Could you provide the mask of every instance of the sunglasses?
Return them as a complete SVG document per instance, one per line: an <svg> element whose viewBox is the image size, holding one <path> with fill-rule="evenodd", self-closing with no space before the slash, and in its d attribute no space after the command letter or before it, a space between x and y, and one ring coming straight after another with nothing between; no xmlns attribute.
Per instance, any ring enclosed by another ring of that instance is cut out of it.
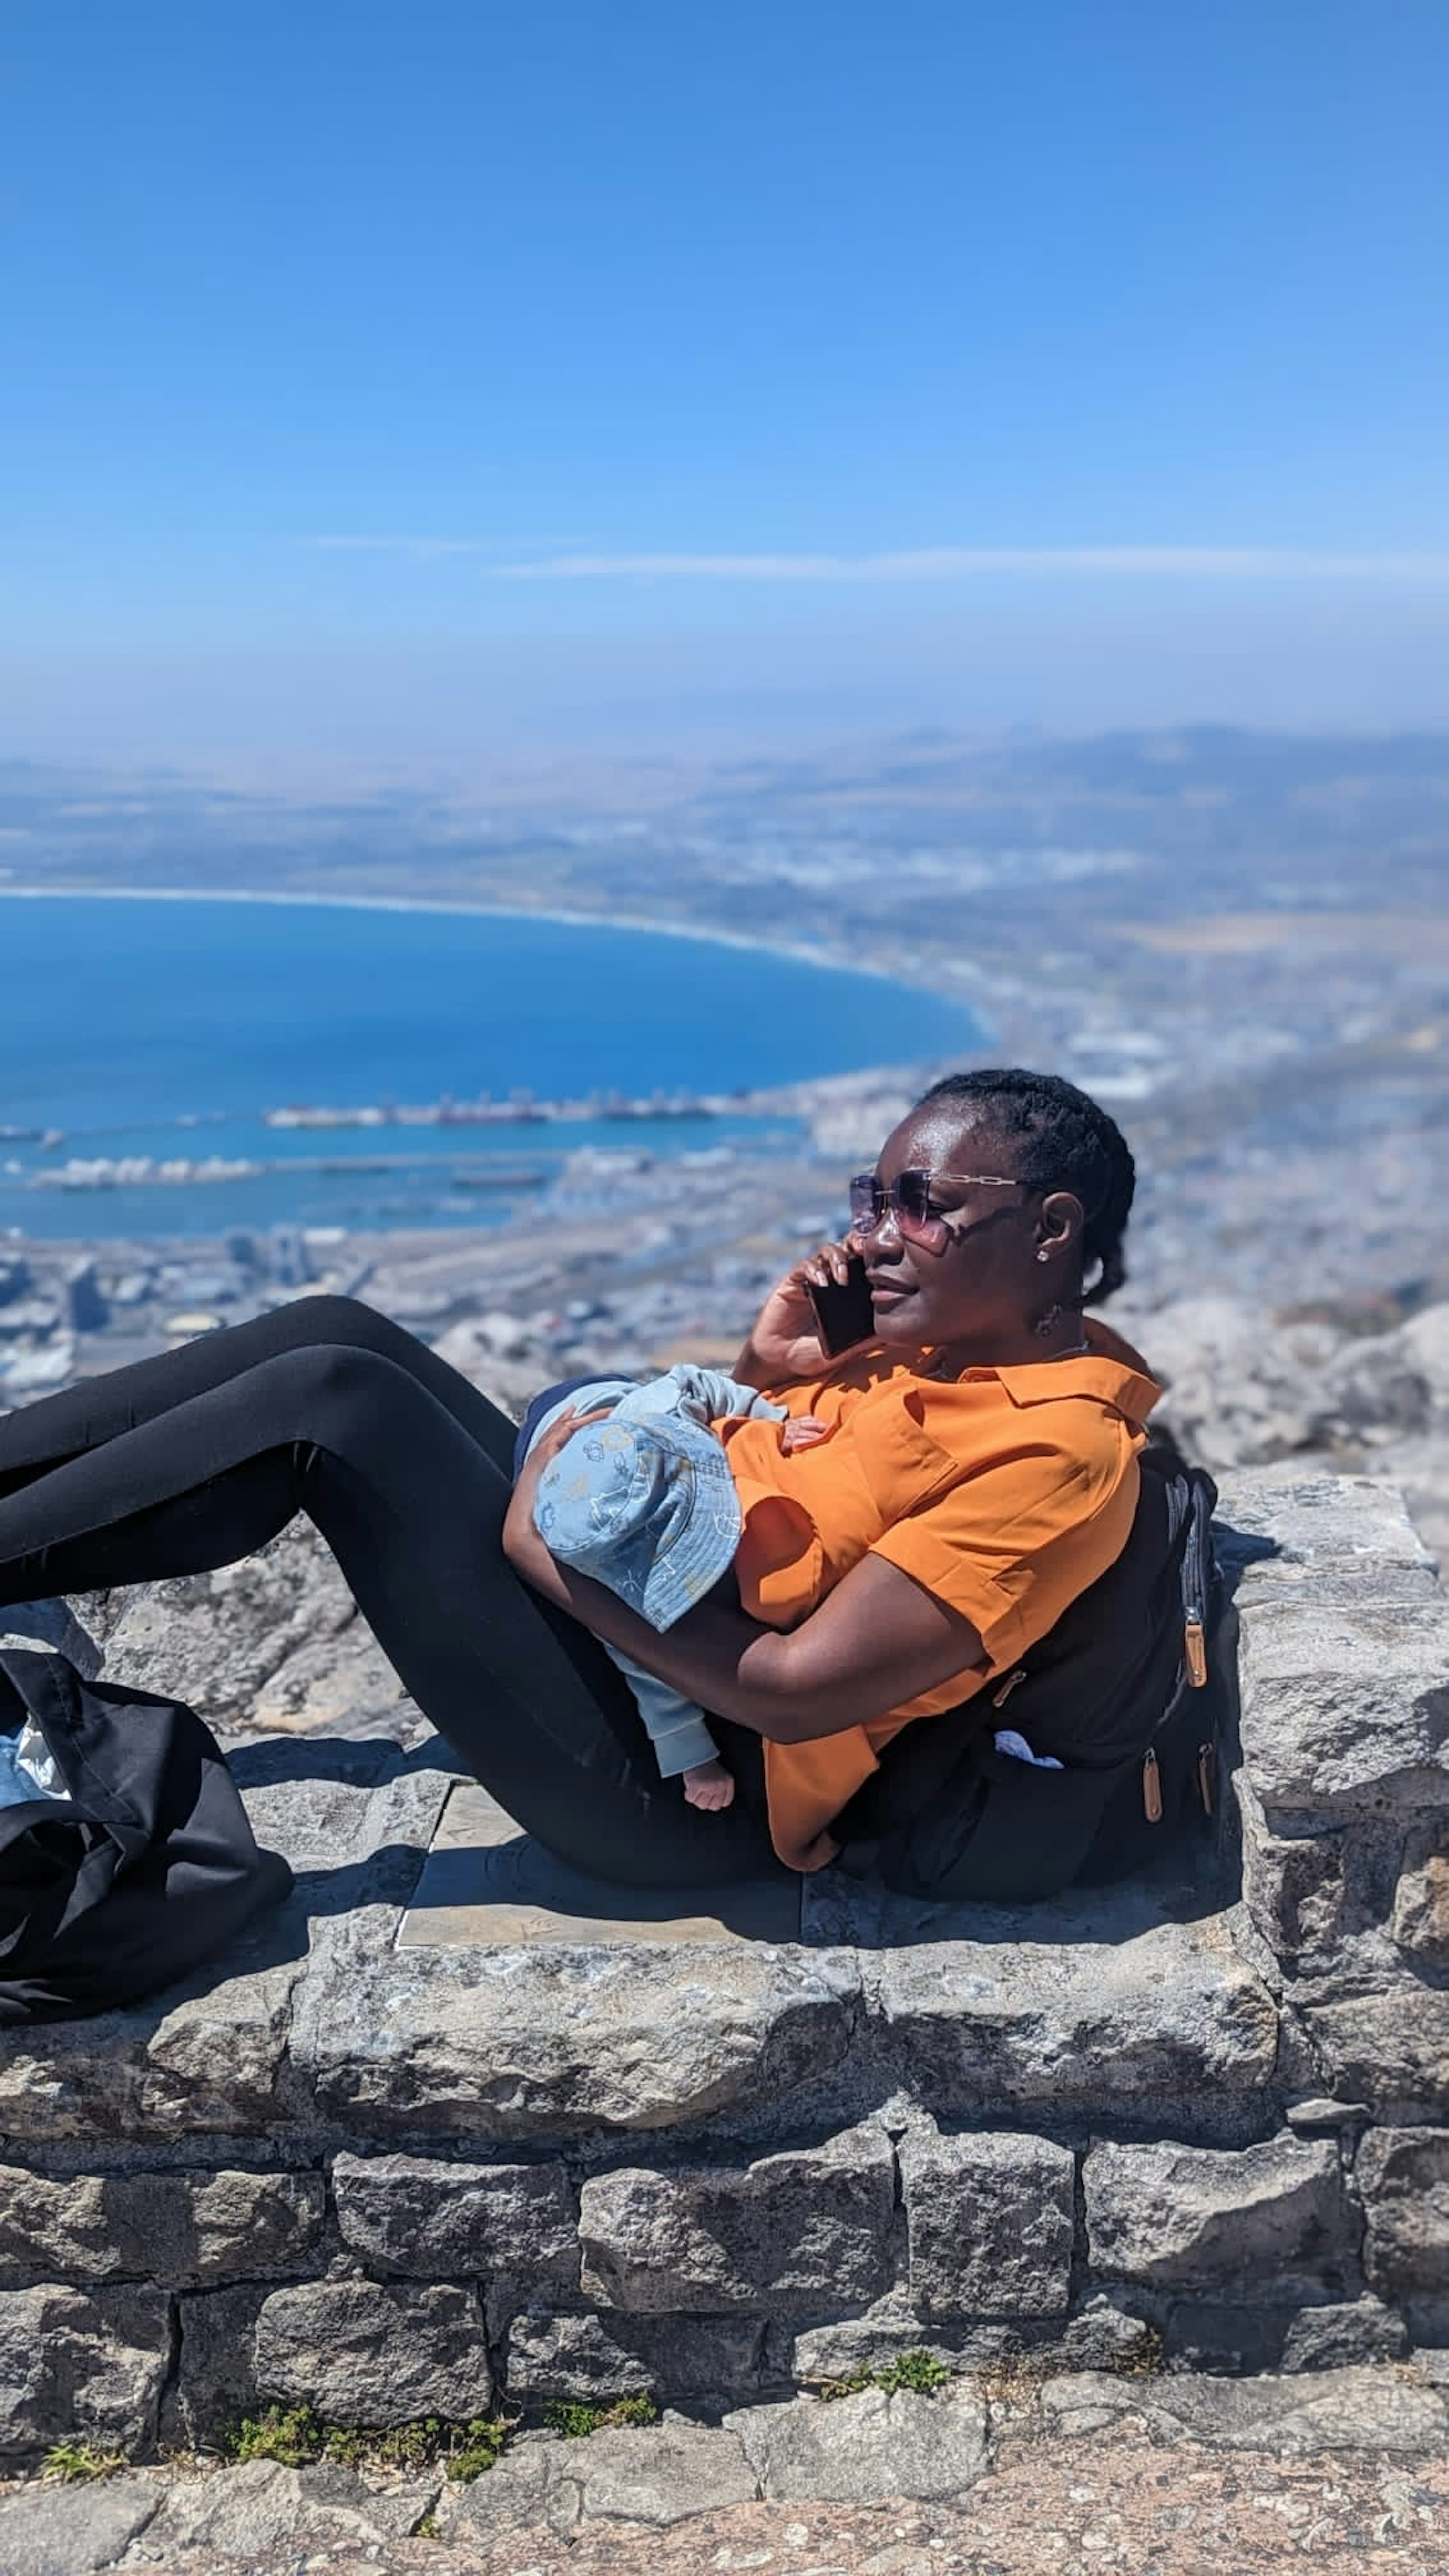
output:
<svg viewBox="0 0 1449 2576"><path fill-rule="evenodd" d="M892 1213L901 1238L934 1254L942 1254L964 1228L930 1206L931 1186L946 1182L959 1186L1017 1187L1021 1184L1007 1176L936 1173L924 1167L903 1170L892 1185L881 1183L872 1172L857 1175L848 1183L852 1231L858 1238L869 1239Z"/></svg>

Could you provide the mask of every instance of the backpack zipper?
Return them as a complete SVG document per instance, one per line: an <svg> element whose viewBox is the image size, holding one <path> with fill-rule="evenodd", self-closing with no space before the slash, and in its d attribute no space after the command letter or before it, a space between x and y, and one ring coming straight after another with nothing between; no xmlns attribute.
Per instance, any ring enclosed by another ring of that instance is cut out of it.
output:
<svg viewBox="0 0 1449 2576"><path fill-rule="evenodd" d="M1204 1687L1208 1680L1208 1665L1204 1622L1201 1608L1194 1604L1186 1610L1184 1636L1187 1677L1190 1687L1196 1689Z"/></svg>
<svg viewBox="0 0 1449 2576"><path fill-rule="evenodd" d="M1027 1668L1023 1666L1017 1668L1007 1675L998 1688L992 1695L992 1706L998 1709L1002 1708L1017 1685L1027 1677Z"/></svg>
<svg viewBox="0 0 1449 2576"><path fill-rule="evenodd" d="M1142 1784L1144 1811L1148 1822L1154 1824L1161 1822L1163 1810L1160 1770L1155 1750L1150 1745L1143 1759Z"/></svg>

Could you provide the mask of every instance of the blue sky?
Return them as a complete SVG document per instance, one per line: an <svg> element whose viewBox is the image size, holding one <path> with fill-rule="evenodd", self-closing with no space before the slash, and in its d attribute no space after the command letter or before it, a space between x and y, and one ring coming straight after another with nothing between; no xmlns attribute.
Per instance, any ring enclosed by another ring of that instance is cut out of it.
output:
<svg viewBox="0 0 1449 2576"><path fill-rule="evenodd" d="M516 743L672 742L925 721L1086 724L1224 714L1300 723L1449 721L1449 487L1446 483L1449 25L1438 0L1002 7L741 0L714 11L651 0L209 6L52 0L10 15L0 43L0 287L6 383L0 414L0 752L444 762Z"/></svg>

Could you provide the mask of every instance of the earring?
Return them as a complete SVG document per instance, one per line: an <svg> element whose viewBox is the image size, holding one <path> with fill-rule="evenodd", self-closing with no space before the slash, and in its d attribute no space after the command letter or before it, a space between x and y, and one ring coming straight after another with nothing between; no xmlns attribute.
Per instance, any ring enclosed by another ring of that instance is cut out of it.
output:
<svg viewBox="0 0 1449 2576"><path fill-rule="evenodd" d="M1038 1250L1035 1257L1038 1262L1044 1262L1049 1259L1050 1255L1047 1249L1044 1247Z"/></svg>

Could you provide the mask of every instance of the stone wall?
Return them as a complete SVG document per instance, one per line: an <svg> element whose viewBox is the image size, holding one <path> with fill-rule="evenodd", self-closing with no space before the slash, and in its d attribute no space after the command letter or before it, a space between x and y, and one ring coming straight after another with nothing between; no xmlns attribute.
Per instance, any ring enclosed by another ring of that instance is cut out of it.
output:
<svg viewBox="0 0 1449 2576"><path fill-rule="evenodd" d="M212 1973L131 2012L0 2038L0 2451L14 2462L71 2433L128 2447L200 2438L273 2397L357 2426L645 2390L681 2404L736 2403L924 2348L977 2365L1031 2352L1059 2365L1305 2370L1449 2341L1449 1604L1391 1486L1262 1468L1224 1480L1223 1524L1241 1621L1242 1751L1213 1841L1143 1884L1020 1911L912 1906L828 1873L809 1883L799 1944L541 1944L526 1948L397 1948L398 1924L452 1783L433 1739L401 1746L366 1722L323 1734L237 1738L232 1757L262 1839L286 1850L298 1875L294 1898ZM186 1691L186 1620L172 1619L169 1683Z"/></svg>

